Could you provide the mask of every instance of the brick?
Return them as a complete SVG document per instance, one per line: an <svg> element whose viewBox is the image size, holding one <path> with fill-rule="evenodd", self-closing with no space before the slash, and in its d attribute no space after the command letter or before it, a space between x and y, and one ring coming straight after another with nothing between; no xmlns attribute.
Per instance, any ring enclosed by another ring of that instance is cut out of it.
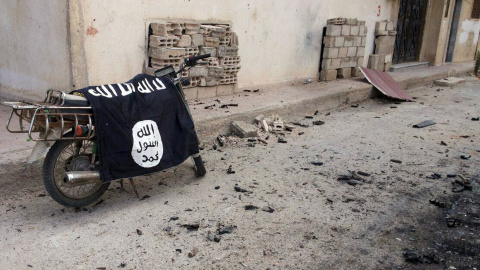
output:
<svg viewBox="0 0 480 270"><path fill-rule="evenodd" d="M388 45L380 45L375 47L375 54L384 54L382 55L389 54L393 54L394 48L394 46Z"/></svg>
<svg viewBox="0 0 480 270"><path fill-rule="evenodd" d="M388 24L384 21L378 21L377 23L376 21L375 27L375 31L385 31L386 29L386 25Z"/></svg>
<svg viewBox="0 0 480 270"><path fill-rule="evenodd" d="M200 85L201 79L201 77L195 77L191 76L189 77L190 79L190 84L192 87L196 87Z"/></svg>
<svg viewBox="0 0 480 270"><path fill-rule="evenodd" d="M357 48L355 47L348 47L347 56L348 57L352 57L356 56L357 52Z"/></svg>
<svg viewBox="0 0 480 270"><path fill-rule="evenodd" d="M152 47L161 47L170 48L172 47L178 42L179 38L175 36L160 36L150 35L149 40L149 46Z"/></svg>
<svg viewBox="0 0 480 270"><path fill-rule="evenodd" d="M191 36L189 35L181 35L180 39L177 42L176 47L190 47L192 42L191 41Z"/></svg>
<svg viewBox="0 0 480 270"><path fill-rule="evenodd" d="M367 37L362 37L361 46L366 46L366 43Z"/></svg>
<svg viewBox="0 0 480 270"><path fill-rule="evenodd" d="M357 66L360 67L364 67L364 57L359 57L357 60Z"/></svg>
<svg viewBox="0 0 480 270"><path fill-rule="evenodd" d="M217 49L217 56L220 57L233 56L237 56L238 52L238 47L232 46L219 46Z"/></svg>
<svg viewBox="0 0 480 270"><path fill-rule="evenodd" d="M374 54L371 54L369 57L369 59L368 68L376 70L378 70L379 60L379 56Z"/></svg>
<svg viewBox="0 0 480 270"><path fill-rule="evenodd" d="M149 56L158 59L180 59L184 57L186 52L184 48L155 48L151 47L150 49L149 47Z"/></svg>
<svg viewBox="0 0 480 270"><path fill-rule="evenodd" d="M362 46L362 37L358 36L354 37L353 47L354 46L358 47Z"/></svg>
<svg viewBox="0 0 480 270"><path fill-rule="evenodd" d="M189 69L189 76L192 77L208 77L209 73L209 71L207 67L203 66L196 66Z"/></svg>
<svg viewBox="0 0 480 270"><path fill-rule="evenodd" d="M347 68L342 68L338 69L338 72L337 77L340 78L350 78L351 76L351 68L349 67Z"/></svg>
<svg viewBox="0 0 480 270"><path fill-rule="evenodd" d="M222 96L231 95L235 93L235 89L237 88L237 84L229 84L225 85L218 85L217 88L217 96Z"/></svg>
<svg viewBox="0 0 480 270"><path fill-rule="evenodd" d="M195 34L191 35L191 40L192 42L191 46L196 47L205 45L204 44L204 36L201 34Z"/></svg>
<svg viewBox="0 0 480 270"><path fill-rule="evenodd" d="M217 37L205 37L204 40L204 45L208 47L216 47L220 45L220 39Z"/></svg>
<svg viewBox="0 0 480 270"><path fill-rule="evenodd" d="M354 42L355 38L352 36L346 36L345 39L344 43L344 47L349 47L354 46Z"/></svg>
<svg viewBox="0 0 480 270"><path fill-rule="evenodd" d="M337 48L324 48L323 54L323 58L329 59L330 58L336 58L338 57L338 53L339 49Z"/></svg>
<svg viewBox="0 0 480 270"><path fill-rule="evenodd" d="M200 24L195 22L188 22L184 23L185 34L190 35L198 34L200 28Z"/></svg>
<svg viewBox="0 0 480 270"><path fill-rule="evenodd" d="M378 69L380 71L384 71L385 61L385 55L383 54L379 54Z"/></svg>
<svg viewBox="0 0 480 270"><path fill-rule="evenodd" d="M394 46L395 42L395 36L380 36L375 39L375 46L379 46L384 45Z"/></svg>
<svg viewBox="0 0 480 270"><path fill-rule="evenodd" d="M220 84L232 84L237 83L237 75L235 74L226 74L220 78L219 83Z"/></svg>
<svg viewBox="0 0 480 270"><path fill-rule="evenodd" d="M354 77L364 77L363 74L358 67L352 67L351 70L351 76Z"/></svg>
<svg viewBox="0 0 480 270"><path fill-rule="evenodd" d="M233 65L231 66L223 66L224 72L224 74L237 74L239 71L241 67L240 65L233 66Z"/></svg>
<svg viewBox="0 0 480 270"><path fill-rule="evenodd" d="M385 67L384 68L385 72L389 72L392 64L392 62L388 62L390 63L385 63Z"/></svg>
<svg viewBox="0 0 480 270"><path fill-rule="evenodd" d="M386 30L389 31L393 31L394 29L394 23L392 22L388 22L386 25Z"/></svg>
<svg viewBox="0 0 480 270"><path fill-rule="evenodd" d="M231 125L231 131L238 136L242 138L255 137L259 136L258 135L258 131L256 127L254 125L246 123L242 121L233 121Z"/></svg>
<svg viewBox="0 0 480 270"><path fill-rule="evenodd" d="M240 64L240 56L235 56L233 57L224 57L219 59L219 62L221 66L228 65L236 65Z"/></svg>
<svg viewBox="0 0 480 270"><path fill-rule="evenodd" d="M335 38L337 37L329 36L325 36L323 39L323 43L325 46L326 47L335 47Z"/></svg>
<svg viewBox="0 0 480 270"><path fill-rule="evenodd" d="M217 48L213 47L202 46L200 49L200 54L208 54L208 53L213 57L215 57L217 54Z"/></svg>
<svg viewBox="0 0 480 270"><path fill-rule="evenodd" d="M359 26L359 36L366 36L366 32L365 29L366 31L366 26Z"/></svg>
<svg viewBox="0 0 480 270"><path fill-rule="evenodd" d="M343 47L344 45L345 37L341 36L337 37L335 37L335 44L334 42L335 47Z"/></svg>
<svg viewBox="0 0 480 270"><path fill-rule="evenodd" d="M342 25L342 30L341 35L344 36L349 36L350 34L350 30L351 26L349 25Z"/></svg>
<svg viewBox="0 0 480 270"><path fill-rule="evenodd" d="M339 48L338 57L338 58L342 58L347 56L347 54L348 48L346 47L341 47L343 48Z"/></svg>
<svg viewBox="0 0 480 270"><path fill-rule="evenodd" d="M327 25L326 30L326 36L340 36L342 32L342 26L340 25Z"/></svg>
<svg viewBox="0 0 480 270"><path fill-rule="evenodd" d="M185 52L185 57L189 57L191 55L198 55L199 53L199 49L196 47L187 47L186 49L185 47L186 54Z"/></svg>
<svg viewBox="0 0 480 270"><path fill-rule="evenodd" d="M216 91L217 91L217 87L215 86L213 87L199 87L198 89L197 98L199 99L215 97L217 96ZM204 79L206 78L201 78Z"/></svg>
<svg viewBox="0 0 480 270"><path fill-rule="evenodd" d="M350 57L349 60L349 65L347 66L351 67L355 67L357 66L358 58L359 57Z"/></svg>
<svg viewBox="0 0 480 270"><path fill-rule="evenodd" d="M226 36L227 37L224 37L220 38L220 46L230 46L231 42L231 38Z"/></svg>
<svg viewBox="0 0 480 270"><path fill-rule="evenodd" d="M359 57L361 57L365 55L365 48L363 47L358 47L357 50L356 56Z"/></svg>
<svg viewBox="0 0 480 270"><path fill-rule="evenodd" d="M331 70L322 70L320 74L320 80L323 81L331 81L336 80L337 76L337 70L335 69Z"/></svg>
<svg viewBox="0 0 480 270"><path fill-rule="evenodd" d="M392 61L392 59L393 55L391 54L389 54L385 56L385 63L391 63Z"/></svg>
<svg viewBox="0 0 480 270"><path fill-rule="evenodd" d="M219 58L215 57L211 57L203 59L204 62L208 62L208 65L206 66L212 66L216 67L220 66Z"/></svg>
<svg viewBox="0 0 480 270"><path fill-rule="evenodd" d="M350 35L355 36L359 35L359 27L357 26L351 26L350 33Z"/></svg>

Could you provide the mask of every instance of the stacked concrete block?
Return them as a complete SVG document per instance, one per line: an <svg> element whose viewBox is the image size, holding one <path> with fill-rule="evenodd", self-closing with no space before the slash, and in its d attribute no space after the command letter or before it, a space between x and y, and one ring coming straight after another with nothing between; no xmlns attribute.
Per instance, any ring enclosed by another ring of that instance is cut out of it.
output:
<svg viewBox="0 0 480 270"><path fill-rule="evenodd" d="M332 18L327 21L327 25L323 42L324 45L323 50L321 67L320 80L330 81L339 78L347 78L352 76L352 73L357 74L354 70L357 66L362 65L365 51L367 28L365 25L365 21L360 21L356 19L342 18Z"/></svg>
<svg viewBox="0 0 480 270"><path fill-rule="evenodd" d="M200 61L208 63L204 65L199 65L183 73L181 77L189 77L191 84L184 88L195 87L221 87L218 85L225 85L220 92L225 93L233 92L234 86L231 91L225 87L237 83L237 74L241 68L238 53L238 36L232 30L230 24L201 23L196 21L188 20L159 20L150 24L148 42L148 50L149 62L146 68L147 73L153 74L155 70L171 65L178 69L183 59L192 55L206 54L210 53L211 57ZM218 91L214 90L205 90L202 95L199 89L194 97L206 97Z"/></svg>
<svg viewBox="0 0 480 270"><path fill-rule="evenodd" d="M383 71L389 71L392 63L392 59L394 50L396 31L394 30L394 26L393 22L387 21L376 22L375 35L376 35L375 44L375 54L370 55L368 68Z"/></svg>

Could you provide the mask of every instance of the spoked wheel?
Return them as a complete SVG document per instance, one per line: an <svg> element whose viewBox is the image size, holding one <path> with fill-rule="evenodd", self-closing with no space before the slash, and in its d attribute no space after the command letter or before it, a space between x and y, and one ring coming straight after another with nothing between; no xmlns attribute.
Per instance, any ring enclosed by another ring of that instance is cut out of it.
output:
<svg viewBox="0 0 480 270"><path fill-rule="evenodd" d="M65 172L72 171L87 171L92 170L91 161L94 156L93 151L94 140L78 140L72 141L68 140L66 141L56 141L50 149L46 156L43 168L43 173L44 185L47 191L52 198L59 203L65 206L74 207L81 207L92 203L102 196L108 188L111 183L91 183L80 185L70 185L64 178ZM64 135L69 137L69 134Z"/></svg>
<svg viewBox="0 0 480 270"><path fill-rule="evenodd" d="M196 170L197 177L198 176L204 176L206 173L206 169L204 165L203 161L200 155L196 156L198 157L192 157Z"/></svg>

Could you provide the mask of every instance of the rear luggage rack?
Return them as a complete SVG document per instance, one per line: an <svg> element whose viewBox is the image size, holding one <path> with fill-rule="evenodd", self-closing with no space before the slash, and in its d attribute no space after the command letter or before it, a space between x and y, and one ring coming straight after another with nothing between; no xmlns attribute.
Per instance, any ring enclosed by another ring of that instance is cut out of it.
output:
<svg viewBox="0 0 480 270"><path fill-rule="evenodd" d="M12 108L10 116L7 123L6 128L10 133L28 133L28 137L33 141L79 140L87 140L91 139L95 136L93 118L93 114L90 106L74 107L68 107L64 106L67 96L63 91L53 90L48 90L43 102L3 102L3 104ZM10 124L14 115L18 117L18 127L15 129L11 129ZM64 134L73 128L73 137L65 137ZM39 138L33 138L31 134L37 132L41 132ZM28 131L24 126L24 121L28 126ZM84 133L81 131L85 129L88 130Z"/></svg>

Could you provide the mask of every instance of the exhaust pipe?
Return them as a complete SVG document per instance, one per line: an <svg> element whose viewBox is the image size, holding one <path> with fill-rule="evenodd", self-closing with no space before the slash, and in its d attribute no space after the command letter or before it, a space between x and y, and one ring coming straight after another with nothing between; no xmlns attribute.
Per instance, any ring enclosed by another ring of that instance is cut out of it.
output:
<svg viewBox="0 0 480 270"><path fill-rule="evenodd" d="M69 171L71 172L66 172L64 175L63 181L66 185L70 187L74 187L89 184L101 184L102 182L99 171Z"/></svg>

